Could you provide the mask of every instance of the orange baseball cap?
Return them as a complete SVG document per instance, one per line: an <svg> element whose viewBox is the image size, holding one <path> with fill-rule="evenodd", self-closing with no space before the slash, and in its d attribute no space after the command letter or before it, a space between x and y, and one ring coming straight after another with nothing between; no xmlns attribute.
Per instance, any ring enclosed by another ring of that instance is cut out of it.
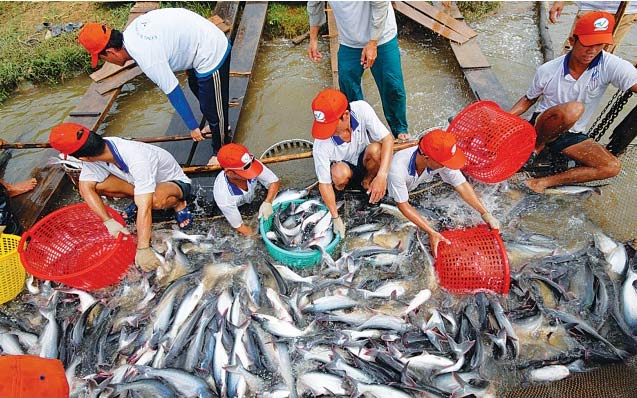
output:
<svg viewBox="0 0 637 398"><path fill-rule="evenodd" d="M314 121L312 129L312 136L317 139L326 139L332 136L335 132L339 119L347 109L348 101L346 97L340 90L330 88L319 92L312 102L312 109L314 117Z"/></svg>
<svg viewBox="0 0 637 398"><path fill-rule="evenodd" d="M456 144L456 139L454 135L439 129L435 129L423 136L419 142L419 148L421 152L435 161L450 169L460 169L466 164L466 158L464 154Z"/></svg>
<svg viewBox="0 0 637 398"><path fill-rule="evenodd" d="M66 155L72 154L79 150L86 142L90 134L90 130L84 126L74 123L63 123L53 128L49 136L49 142L53 148Z"/></svg>
<svg viewBox="0 0 637 398"><path fill-rule="evenodd" d="M252 179L258 176L263 170L264 166L260 161L255 159L253 155L249 152L247 148L239 144L233 143L222 146L217 155L217 158L222 168L227 170L231 170L240 176L246 179Z"/></svg>
<svg viewBox="0 0 637 398"><path fill-rule="evenodd" d="M105 25L98 23L88 23L79 31L78 39L82 46L90 53L92 66L93 68L97 67L100 52L104 50L110 39L111 33L111 29Z"/></svg>
<svg viewBox="0 0 637 398"><path fill-rule="evenodd" d="M576 35L581 43L586 46L590 46L600 44L614 44L613 34L613 30L615 23L614 16L608 12L598 11L594 11L584 15L577 21L573 31L573 35Z"/></svg>
<svg viewBox="0 0 637 398"><path fill-rule="evenodd" d="M41 358L36 356L22 355L9 355L0 357L0 398L68 398L69 394L69 387L62 362L56 359Z"/></svg>

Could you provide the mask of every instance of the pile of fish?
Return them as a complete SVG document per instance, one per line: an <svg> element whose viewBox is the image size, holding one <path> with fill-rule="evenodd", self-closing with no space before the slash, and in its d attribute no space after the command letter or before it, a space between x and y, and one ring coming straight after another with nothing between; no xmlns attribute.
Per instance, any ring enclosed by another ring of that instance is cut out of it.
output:
<svg viewBox="0 0 637 398"><path fill-rule="evenodd" d="M515 248L519 265L514 268L509 296L480 292L473 295L452 296L437 285L427 241L388 204L375 209L347 211L348 235L336 259L323 252L323 263L311 269L295 270L271 261L259 239L245 239L219 232L220 227L214 223L206 235L188 235L174 230L153 231L153 246L164 263L155 273L144 274L132 268L120 285L90 293L30 280L29 291L2 307L0 315L0 346L5 354L29 353L63 360L73 397L249 397L277 398L306 396L427 397L493 397L520 384L553 380L590 369L598 363L621 361L637 350L637 301L635 259L629 260L624 247L597 230L583 235L587 244L565 250L558 240L538 233L524 232L519 225L504 235L507 245ZM313 231L331 230L320 211L311 210L319 202L312 199L274 215L283 231L298 228L296 234L284 234L288 240L301 235L298 245L318 239ZM518 209L500 217L511 227L521 214Z"/></svg>
<svg viewBox="0 0 637 398"><path fill-rule="evenodd" d="M317 246L324 248L330 244L334 238L331 215L322 202L316 199L309 199L297 205L295 201L290 201L277 207L273 214L272 225L271 230L266 233L266 238L279 247L285 250L291 251L308 250L313 246Z"/></svg>

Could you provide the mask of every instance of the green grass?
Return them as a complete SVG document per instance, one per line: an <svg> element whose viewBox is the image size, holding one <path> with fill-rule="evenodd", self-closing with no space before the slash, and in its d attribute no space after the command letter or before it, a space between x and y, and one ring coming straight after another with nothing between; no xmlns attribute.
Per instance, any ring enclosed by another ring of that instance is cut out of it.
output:
<svg viewBox="0 0 637 398"><path fill-rule="evenodd" d="M292 38L303 34L309 30L309 19L305 2L295 3L288 3L270 2L268 8L265 29L265 34L267 38L281 37Z"/></svg>
<svg viewBox="0 0 637 398"><path fill-rule="evenodd" d="M473 21L481 19L498 11L500 5L500 1L461 1L457 3L459 9L465 18L469 21Z"/></svg>

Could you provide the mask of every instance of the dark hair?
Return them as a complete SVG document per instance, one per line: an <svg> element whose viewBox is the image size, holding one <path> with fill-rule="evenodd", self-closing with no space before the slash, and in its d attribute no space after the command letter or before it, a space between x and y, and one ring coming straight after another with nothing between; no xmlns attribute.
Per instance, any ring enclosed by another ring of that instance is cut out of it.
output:
<svg viewBox="0 0 637 398"><path fill-rule="evenodd" d="M70 155L77 158L82 157L92 157L101 155L105 150L105 142L103 138L99 135L91 131L87 140L81 148L77 151Z"/></svg>
<svg viewBox="0 0 637 398"><path fill-rule="evenodd" d="M114 48L118 50L122 49L123 43L123 34L119 30L113 29L112 28L110 37L108 42L106 46L102 52L109 48Z"/></svg>

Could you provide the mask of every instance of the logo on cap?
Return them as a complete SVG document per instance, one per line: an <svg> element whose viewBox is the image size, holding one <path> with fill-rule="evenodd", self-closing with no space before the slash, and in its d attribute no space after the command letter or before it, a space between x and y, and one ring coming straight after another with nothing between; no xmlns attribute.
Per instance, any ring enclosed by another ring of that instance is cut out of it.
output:
<svg viewBox="0 0 637 398"><path fill-rule="evenodd" d="M312 113L314 113L314 117L317 122L324 123L325 121L325 115L322 111L316 110Z"/></svg>
<svg viewBox="0 0 637 398"><path fill-rule="evenodd" d="M250 154L248 153L244 153L241 157L241 161L245 164L249 163L250 162L252 158Z"/></svg>
<svg viewBox="0 0 637 398"><path fill-rule="evenodd" d="M600 18L595 21L594 22L593 24L595 28L595 31L600 31L598 30L604 31L608 28L609 24L609 23L608 19L604 18Z"/></svg>

